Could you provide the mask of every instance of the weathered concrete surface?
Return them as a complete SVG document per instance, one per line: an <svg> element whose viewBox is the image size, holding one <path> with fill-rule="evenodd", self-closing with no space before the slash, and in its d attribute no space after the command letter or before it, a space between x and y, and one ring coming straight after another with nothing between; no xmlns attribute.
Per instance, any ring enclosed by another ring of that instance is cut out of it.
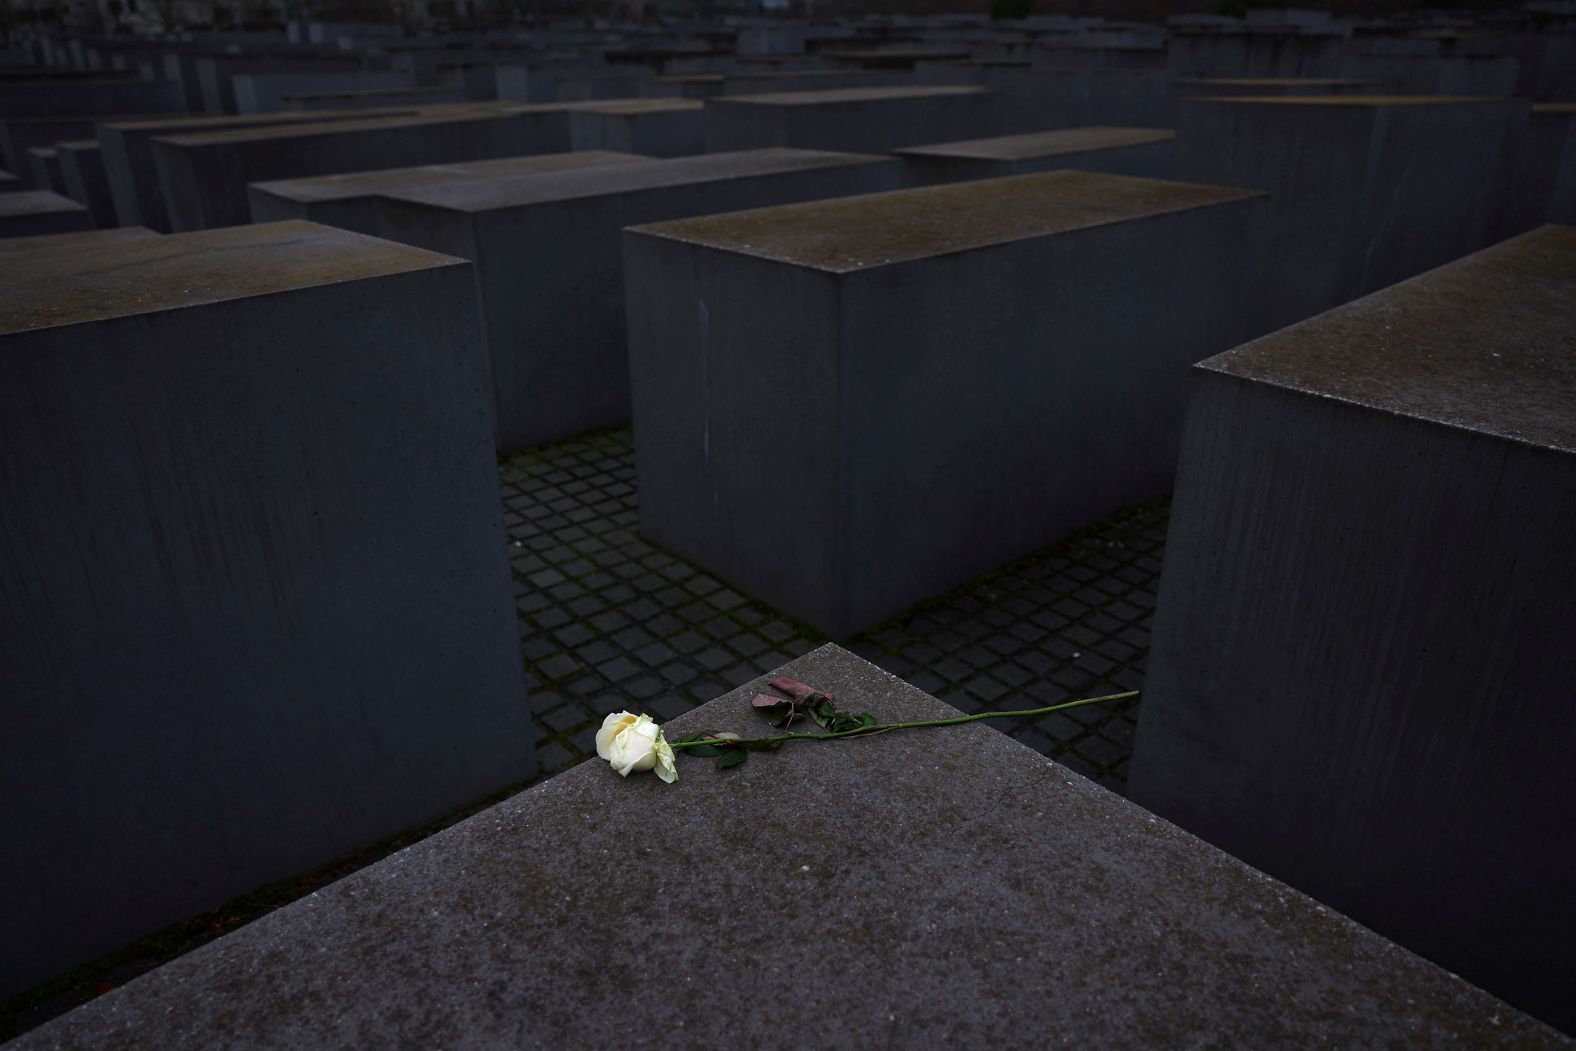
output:
<svg viewBox="0 0 1576 1051"><path fill-rule="evenodd" d="M1557 1048L1571 1043L1503 1003L985 726L904 731L853 742L792 744L719 774L709 761L679 757L676 785L590 761L163 967L21 1038L15 1050L112 1046L125 1049L424 1046L452 1048L890 1047L1155 1046ZM782 669L884 719L949 718L957 711L831 645ZM767 724L747 706L764 677L666 725L670 734L709 729L764 735Z"/></svg>
<svg viewBox="0 0 1576 1051"><path fill-rule="evenodd" d="M160 236L157 232L140 227L118 227L110 229L40 235L31 237L11 237L0 240L0 253L24 260L23 265L28 254L43 249L75 248L88 253L97 252L106 247L124 241L141 240Z"/></svg>
<svg viewBox="0 0 1576 1051"><path fill-rule="evenodd" d="M1182 105L1178 129L1177 177L1184 180L1268 190L1274 199L1267 239L1260 252L1277 264L1263 267L1273 280L1268 293L1274 327L1303 319L1492 244L1497 238L1529 105L1518 100L1389 96L1281 96L1186 100Z"/></svg>
<svg viewBox="0 0 1576 1051"><path fill-rule="evenodd" d="M891 151L903 158L919 182L939 182L1009 176L1061 169L1079 170L1153 178L1169 178L1174 165L1175 132L1169 129L1104 127L1083 127L905 148Z"/></svg>
<svg viewBox="0 0 1576 1051"><path fill-rule="evenodd" d="M1196 370L1130 781L1132 798L1564 1029L1576 1028L1569 976L1576 972L1576 841L1575 708L1569 703L1576 667L1576 391L1576 228L1549 226L1204 362Z"/></svg>
<svg viewBox="0 0 1576 1051"><path fill-rule="evenodd" d="M30 190L0 194L0 238L45 235L93 229L92 217L86 208L76 202L47 190Z"/></svg>
<svg viewBox="0 0 1576 1051"><path fill-rule="evenodd" d="M380 236L475 260L496 400L499 448L505 452L629 420L630 409L620 230L628 225L736 209L870 192L899 186L904 173L896 159L815 151L777 149L678 158L451 184L389 195L379 200Z"/></svg>
<svg viewBox="0 0 1576 1051"><path fill-rule="evenodd" d="M510 587L471 268L464 262L311 224L285 223L0 256L0 507L0 658L7 702L0 709L0 817L11 862L0 866L0 995L9 994L267 882L312 868L531 775L535 756Z"/></svg>
<svg viewBox="0 0 1576 1051"><path fill-rule="evenodd" d="M172 228L178 232L248 222L247 182L562 151L569 150L568 113L562 106L517 106L512 109L457 108L461 112L276 126L266 128L164 136L152 139L153 152Z"/></svg>
<svg viewBox="0 0 1576 1051"><path fill-rule="evenodd" d="M251 217L254 222L304 219L371 235L378 234L378 203L380 197L475 179L487 180L525 174L561 171L604 165L637 163L651 159L612 151L588 150L572 152L383 170L254 183L248 187Z"/></svg>
<svg viewBox="0 0 1576 1051"><path fill-rule="evenodd" d="M980 87L890 87L768 93L748 96L713 97L704 102L706 148L714 152L779 147L870 153L933 142L966 139L996 130L990 123L990 94Z"/></svg>
<svg viewBox="0 0 1576 1051"><path fill-rule="evenodd" d="M1267 201L1258 193L1079 172L1046 172L644 226L626 235L626 293L642 533L835 638L843 638L1106 515L1170 489L1191 364L1256 329L1253 260L1239 246L1254 243Z"/></svg>

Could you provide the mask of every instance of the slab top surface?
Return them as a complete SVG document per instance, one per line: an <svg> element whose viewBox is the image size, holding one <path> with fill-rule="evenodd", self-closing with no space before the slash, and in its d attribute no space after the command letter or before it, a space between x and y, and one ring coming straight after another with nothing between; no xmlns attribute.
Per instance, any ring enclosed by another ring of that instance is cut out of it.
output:
<svg viewBox="0 0 1576 1051"><path fill-rule="evenodd" d="M123 241L88 253L70 245L0 258L0 334L134 315L462 263L454 258L309 222L287 221Z"/></svg>
<svg viewBox="0 0 1576 1051"><path fill-rule="evenodd" d="M887 101L905 99L934 98L984 94L988 89L979 86L916 87L903 86L857 87L806 91L774 92L745 95L734 95L706 100L707 105L718 103L730 104L800 106Z"/></svg>
<svg viewBox="0 0 1576 1051"><path fill-rule="evenodd" d="M598 100L581 103L567 103L564 107L573 111L614 115L633 115L675 113L701 111L704 105L700 100L665 98L632 98L628 99Z"/></svg>
<svg viewBox="0 0 1576 1051"><path fill-rule="evenodd" d="M259 182L250 185L276 196L303 202L338 200L416 189L468 179L489 179L529 173L562 171L608 164L621 164L654 160L642 156L613 151L587 150L552 154L543 154L440 165L429 165Z"/></svg>
<svg viewBox="0 0 1576 1051"><path fill-rule="evenodd" d="M983 725L894 732L848 743L795 742L720 772L707 760L680 756L674 785L647 773L621 778L599 759L578 766L121 987L23 1036L13 1047L234 1048L272 1047L643 1048L1168 1047L1568 1048L1571 1042L1476 988ZM957 711L832 645L787 664L786 673L882 720L956 718ZM712 730L762 736L771 731L748 704L765 677L668 723L667 734Z"/></svg>
<svg viewBox="0 0 1576 1051"><path fill-rule="evenodd" d="M21 190L0 195L0 218L7 218L63 212L83 211L85 207L75 201L48 190Z"/></svg>
<svg viewBox="0 0 1576 1051"><path fill-rule="evenodd" d="M1189 98L1188 102L1201 101L1246 105L1305 106L1320 106L1360 108L1431 106L1477 104L1507 105L1515 101L1509 98L1466 96L1340 95L1316 94L1312 95L1234 96L1214 98Z"/></svg>
<svg viewBox="0 0 1576 1051"><path fill-rule="evenodd" d="M234 128L186 134L179 133L157 136L156 141L172 143L188 148L223 146L227 144L336 134L359 131L494 120L510 115L501 111L466 111L440 114L428 112L402 113L355 119L322 121L302 120L255 127Z"/></svg>
<svg viewBox="0 0 1576 1051"><path fill-rule="evenodd" d="M1176 132L1170 129L1089 126L1006 136L925 145L892 150L895 154L912 156L992 160L1015 160L1144 145L1175 140Z"/></svg>
<svg viewBox="0 0 1576 1051"><path fill-rule="evenodd" d="M638 226L640 232L804 267L842 273L1214 205L1265 197L1261 192L1066 170L824 200Z"/></svg>
<svg viewBox="0 0 1576 1051"><path fill-rule="evenodd" d="M485 211L709 181L762 176L856 164L897 162L879 156L780 147L659 159L628 164L596 166L571 172L539 173L460 182L388 194L392 198L462 211Z"/></svg>
<svg viewBox="0 0 1576 1051"><path fill-rule="evenodd" d="M107 229L17 237L0 238L0 257L11 256L56 248L75 248L82 251L93 251L119 242L141 240L161 237L161 233L142 227L118 227Z"/></svg>
<svg viewBox="0 0 1576 1051"><path fill-rule="evenodd" d="M1200 368L1564 452L1576 452L1576 226L1546 226L1201 362Z"/></svg>
<svg viewBox="0 0 1576 1051"><path fill-rule="evenodd" d="M1338 78L1178 78L1175 83L1184 85L1262 87L1295 86L1310 87L1378 85L1383 81L1370 79Z"/></svg>

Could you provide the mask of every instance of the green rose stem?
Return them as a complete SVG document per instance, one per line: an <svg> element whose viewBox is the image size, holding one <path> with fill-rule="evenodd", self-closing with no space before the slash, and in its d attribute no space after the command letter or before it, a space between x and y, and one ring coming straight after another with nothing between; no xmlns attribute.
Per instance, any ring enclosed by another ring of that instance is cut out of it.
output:
<svg viewBox="0 0 1576 1051"><path fill-rule="evenodd" d="M707 745L715 748L746 747L752 744L768 744L799 740L830 740L865 736L900 729L957 725L990 718L1035 717L1055 712L1088 705L1123 700L1138 696L1139 690L1119 693L1071 701L1037 709L981 713L946 719L877 724L846 731L827 733L788 733L765 738L747 739L704 738L690 741L670 742L674 750Z"/></svg>

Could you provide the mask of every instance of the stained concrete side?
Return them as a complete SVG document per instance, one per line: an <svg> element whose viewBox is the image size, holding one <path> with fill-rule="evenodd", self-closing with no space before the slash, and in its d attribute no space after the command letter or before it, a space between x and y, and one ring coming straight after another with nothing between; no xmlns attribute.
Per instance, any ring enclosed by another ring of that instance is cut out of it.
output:
<svg viewBox="0 0 1576 1051"><path fill-rule="evenodd" d="M681 757L676 785L591 761L204 947L19 1039L16 1050L94 1046L127 1048L405 1046L558 1048L1019 1046L1066 1040L1101 1048L1214 1045L1277 1047L1561 1048L1572 1043L1477 989L983 725L890 733L847 743L794 743L720 773L707 761ZM884 720L954 717L957 711L831 645L780 669ZM766 732L747 702L765 676L667 724L666 731Z"/></svg>
<svg viewBox="0 0 1576 1051"><path fill-rule="evenodd" d="M1493 270L1494 249L1475 258L1482 274L1477 339L1431 354L1428 328L1456 340L1442 308L1415 309L1391 293L1428 287L1430 275L1327 316L1366 312L1367 329L1344 333L1320 317L1260 343L1289 342L1291 367L1319 362L1318 347L1336 340L1374 378L1392 371L1388 404L1361 404L1349 392L1372 380L1315 390L1201 365L1194 379L1130 780L1131 798L1558 1026L1576 1028L1569 978L1576 970L1576 839L1576 778L1571 775L1576 713L1569 701L1576 676L1576 555L1576 456L1569 390L1576 360L1568 249L1563 285ZM1496 433L1472 424L1472 414L1499 403L1506 417ZM1541 407L1520 402L1517 383L1540 371ZM1536 288L1541 310L1522 292Z"/></svg>
<svg viewBox="0 0 1576 1051"><path fill-rule="evenodd" d="M305 871L533 774L535 733L526 700L507 565L471 266L430 256L428 262L291 290L16 332L0 338L0 502L12 524L0 534L0 665L6 669L6 704L0 708L0 815L11 863L0 870L0 991L14 992L272 880ZM114 267L104 246L88 257L71 247L76 268ZM173 238L121 244L126 251Z"/></svg>

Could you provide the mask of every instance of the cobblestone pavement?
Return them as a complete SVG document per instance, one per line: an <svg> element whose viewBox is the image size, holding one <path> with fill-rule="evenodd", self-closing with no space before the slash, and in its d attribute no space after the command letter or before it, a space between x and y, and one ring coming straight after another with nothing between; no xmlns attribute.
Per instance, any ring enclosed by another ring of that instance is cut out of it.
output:
<svg viewBox="0 0 1576 1051"><path fill-rule="evenodd" d="M537 748L542 777L562 771L594 753L594 734L605 714L627 708L670 719L826 641L824 637L639 537L631 432L625 429L528 451L504 461L500 468L522 643L539 733ZM1139 688L1158 578L1169 505L1158 501L1128 510L938 598L922 604L846 644L856 653L968 713L1044 706L1074 698ZM1138 703L1124 702L990 724L1111 789L1124 790Z"/></svg>

